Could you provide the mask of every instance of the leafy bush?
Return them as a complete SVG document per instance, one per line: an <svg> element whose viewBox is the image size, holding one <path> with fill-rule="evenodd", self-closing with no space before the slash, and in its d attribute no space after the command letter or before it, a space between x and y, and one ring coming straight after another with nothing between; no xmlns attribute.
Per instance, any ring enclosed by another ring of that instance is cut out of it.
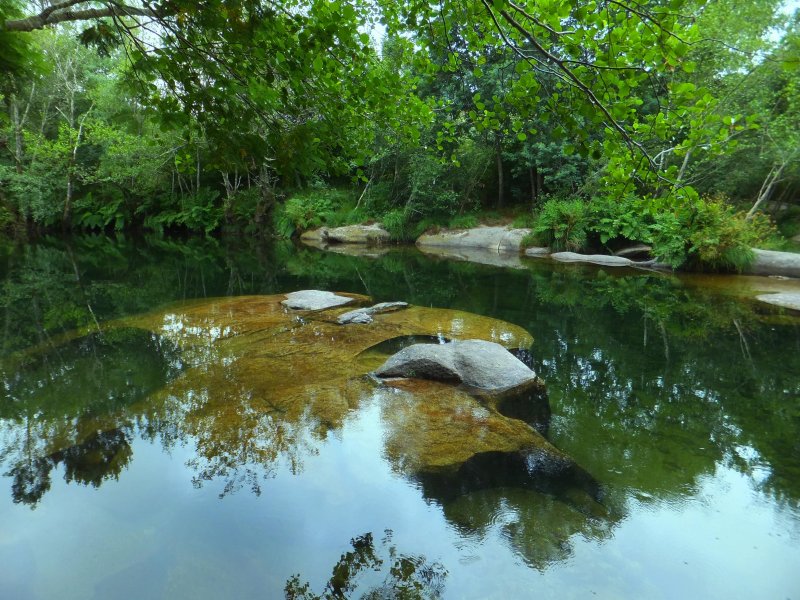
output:
<svg viewBox="0 0 800 600"><path fill-rule="evenodd" d="M161 232L166 227L180 226L192 231L201 231L208 235L218 229L223 221L224 211L220 203L216 202L219 196L219 191L203 188L197 194L180 196L180 207L176 209L166 209L162 212L151 215L145 218L144 224L146 228Z"/></svg>
<svg viewBox="0 0 800 600"><path fill-rule="evenodd" d="M469 214L467 215L458 215L450 219L448 223L448 228L453 229L467 229L477 227L479 223L477 216Z"/></svg>
<svg viewBox="0 0 800 600"><path fill-rule="evenodd" d="M75 201L73 208L74 221L80 228L91 229L104 229L112 224L116 231L121 231L125 226L127 219L124 203L124 196L120 191L115 190L104 197L97 198L90 192L83 197Z"/></svg>
<svg viewBox="0 0 800 600"><path fill-rule="evenodd" d="M512 227L517 228L531 228L535 227L536 223L536 218L534 214L529 212L524 213L516 216L512 222Z"/></svg>
<svg viewBox="0 0 800 600"><path fill-rule="evenodd" d="M284 203L278 207L275 213L275 224L278 235L284 237L290 237L296 233L326 225L333 227L348 224L362 222L368 218L367 212L360 210L356 211L353 207L355 203L349 191L329 188L315 188L295 194Z"/></svg>
<svg viewBox="0 0 800 600"><path fill-rule="evenodd" d="M596 197L591 200L591 221L590 230L598 234L601 242L605 244L613 240L623 238L630 241L650 243L652 235L651 227L654 223L651 208L648 204L650 200L627 195L621 198L613 198L609 196Z"/></svg>
<svg viewBox="0 0 800 600"><path fill-rule="evenodd" d="M589 221L589 213L587 205L580 199L569 199L551 198L544 203L537 217L535 226L529 239L524 241L529 244L532 242L549 246L554 251L568 250L577 252L586 246Z"/></svg>
<svg viewBox="0 0 800 600"><path fill-rule="evenodd" d="M737 211L720 198L698 198L678 205L672 210L662 211L655 216L655 222L651 229L654 253L661 260L675 267L684 266L704 270L742 270L754 260L752 247L758 245L774 234L774 227L762 217L747 221L744 211Z"/></svg>
<svg viewBox="0 0 800 600"><path fill-rule="evenodd" d="M410 225L410 213L403 208L398 208L388 212L382 216L381 221L383 226L389 233L392 239L398 241L405 241L409 239L413 236Z"/></svg>

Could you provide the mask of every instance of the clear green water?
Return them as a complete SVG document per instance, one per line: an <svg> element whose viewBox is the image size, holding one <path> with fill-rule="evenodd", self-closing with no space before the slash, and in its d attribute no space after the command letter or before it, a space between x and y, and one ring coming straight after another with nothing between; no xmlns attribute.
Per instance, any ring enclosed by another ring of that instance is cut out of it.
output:
<svg viewBox="0 0 800 600"><path fill-rule="evenodd" d="M337 592L352 597L537 598L800 598L800 319L671 276L534 262L519 270L429 259L413 250L393 251L379 258L341 256L288 246L244 247L201 241L151 243L85 238L0 250L0 356L0 598L282 598L287 590L299 599ZM519 324L534 335L534 367L547 382L553 414L548 437L601 482L607 514L590 515L568 499L522 488L489 488L467 493L429 488L394 473L379 449L384 435L378 407L366 403L322 437L294 435L248 443L248 415L242 415L242 435L223 439L189 435L181 420L191 405L171 413L149 413L147 398L183 371L178 349L136 329L56 345L58 333L80 326L150 310L173 300L241 294L267 294L308 288L368 293L378 301L401 300L421 305L462 309ZM49 350L18 365L18 352L36 344ZM265 459L272 441L283 451Z"/></svg>

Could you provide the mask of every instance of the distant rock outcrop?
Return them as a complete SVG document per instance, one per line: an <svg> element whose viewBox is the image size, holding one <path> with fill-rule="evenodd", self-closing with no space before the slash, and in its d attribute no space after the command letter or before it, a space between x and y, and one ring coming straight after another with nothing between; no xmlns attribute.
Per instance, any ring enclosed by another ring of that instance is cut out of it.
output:
<svg viewBox="0 0 800 600"><path fill-rule="evenodd" d="M531 231L523 228L513 229L497 226L480 226L475 228L460 230L446 230L436 233L422 235L416 240L416 245L420 247L429 246L437 246L463 248L480 248L500 252L520 253L522 239Z"/></svg>

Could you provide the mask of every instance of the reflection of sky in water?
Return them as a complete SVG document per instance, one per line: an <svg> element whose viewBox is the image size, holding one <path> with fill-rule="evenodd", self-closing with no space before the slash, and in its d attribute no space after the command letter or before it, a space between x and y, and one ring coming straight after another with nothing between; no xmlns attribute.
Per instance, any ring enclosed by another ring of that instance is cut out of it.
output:
<svg viewBox="0 0 800 600"><path fill-rule="evenodd" d="M754 490L747 477L724 467L701 480L695 497L674 501L630 500L630 512L607 539L597 540L574 531L561 542L567 558L542 571L522 567L509 542L520 518L519 507L499 499L491 524L474 533L453 528L438 504L425 502L418 488L392 473L378 451L383 434L378 406L371 404L348 420L341 436L329 437L321 454L307 458L302 471L294 476L283 467L267 484L261 497L242 492L219 500L214 484L195 489L189 484L192 474L185 465L194 456L189 445L176 446L167 455L157 443L133 442L134 460L119 480L105 483L101 493L91 488L67 484L54 472L53 488L37 511L11 503L8 494L0 498L4 526L0 534L0 588L8 598L122 598L175 597L172 592L182 590L180 597L205 598L281 597L285 581L297 571L319 591L351 538L371 530L376 535L390 527L397 548L443 562L447 570L446 597L461 598L783 598L796 591L800 538L796 512L779 510Z"/></svg>
<svg viewBox="0 0 800 600"><path fill-rule="evenodd" d="M275 460L264 473L260 497L243 489L219 499L225 480L217 477L196 487L198 438L177 436L164 445L191 404L208 402L201 385L177 399L170 415L127 414L133 458L117 479L108 478L99 489L64 481L64 464L55 465L50 488L35 509L12 502L9 475L0 480L0 598L279 598L288 577L298 572L318 593L352 538L371 530L377 538L389 527L398 550L445 564L447 598L800 598L800 519L796 451L797 329L751 319L744 328L755 368L750 369L740 351L740 339L725 311L738 319L743 315L718 298L690 304L692 297L650 278L633 295L663 311L666 332L652 325L647 339L639 307L618 314L600 302L616 292L613 284L633 280L593 277L568 278L568 270L537 267L518 276L492 269L476 270L461 278L452 263L409 263L407 273L417 278L415 290L406 289L396 271L387 276L380 262L351 260L321 281L277 272L277 282L259 280L242 294L322 286L362 292L362 275L381 300L407 300L423 306L447 306L503 318L529 329L536 339L532 353L537 371L547 380L554 410L552 438L604 483L619 520L590 519L533 491L505 489L473 492L451 503L425 497L422 484L397 475L381 455L385 432L377 405L367 402L345 424L296 449L303 469L293 469L292 460ZM46 456L52 416L49 410L0 419L0 452ZM230 328L175 313L163 321L163 334L179 341L192 337L206 341L191 351L190 364L229 364L233 357L216 355L224 345L211 343L234 333ZM264 430L256 442L266 441L278 421L258 408L218 403ZM466 327L462 319L440 322L440 342ZM683 337L682 328L697 330L721 315L710 337ZM595 303L560 305L557 300L562 289L580 292L565 296ZM224 268L213 293L227 293L228 271ZM136 436L149 425L159 430L153 443ZM73 376L69 366L56 365L50 375ZM479 419L484 411L474 407L464 414ZM588 287L595 282L605 285L600 294ZM200 417L193 424L200 428L209 424ZM306 413L297 426L308 426Z"/></svg>

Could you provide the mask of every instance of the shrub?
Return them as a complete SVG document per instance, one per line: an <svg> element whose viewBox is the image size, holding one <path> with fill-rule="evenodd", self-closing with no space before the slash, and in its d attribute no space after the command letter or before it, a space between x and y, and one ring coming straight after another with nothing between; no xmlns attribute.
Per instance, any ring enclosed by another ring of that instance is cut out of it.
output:
<svg viewBox="0 0 800 600"><path fill-rule="evenodd" d="M747 221L744 211L737 211L720 198L697 198L682 203L671 210L662 211L655 216L655 222L651 229L654 253L661 260L675 267L684 266L702 270L730 270L741 271L754 260L753 248L774 234L774 227L762 217Z"/></svg>
<svg viewBox="0 0 800 600"><path fill-rule="evenodd" d="M289 238L296 233L315 228L328 224L334 226L347 222L346 211L341 211L351 199L351 195L347 191L332 189L311 189L295 194L275 210L275 223L276 233L280 236Z"/></svg>
<svg viewBox="0 0 800 600"><path fill-rule="evenodd" d="M410 212L403 208L398 208L390 211L383 215L381 219L382 225L390 235L392 240L399 241L405 241L411 238L413 233L410 229Z"/></svg>
<svg viewBox="0 0 800 600"><path fill-rule="evenodd" d="M580 199L569 199L551 198L544 203L536 219L536 224L528 241L549 246L552 250L559 251L566 250L577 251L585 247L587 243L587 232L589 223L587 205Z"/></svg>
<svg viewBox="0 0 800 600"><path fill-rule="evenodd" d="M621 198L612 198L608 196L595 197L591 201L591 219L590 230L598 234L602 244L621 238L631 241L650 243L652 235L651 228L654 222L649 204L650 200L627 195Z"/></svg>
<svg viewBox="0 0 800 600"><path fill-rule="evenodd" d="M451 218L448 223L448 228L453 229L467 229L477 227L479 223L477 216L473 215L458 215Z"/></svg>

